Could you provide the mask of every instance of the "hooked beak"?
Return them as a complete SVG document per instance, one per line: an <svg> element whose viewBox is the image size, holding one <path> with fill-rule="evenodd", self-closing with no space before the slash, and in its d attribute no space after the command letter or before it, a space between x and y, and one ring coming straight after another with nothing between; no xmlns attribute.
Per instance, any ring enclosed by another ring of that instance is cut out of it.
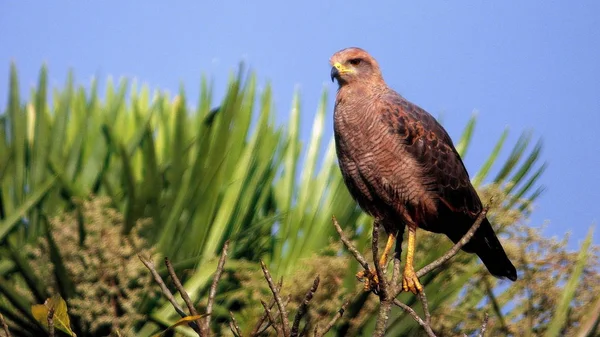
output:
<svg viewBox="0 0 600 337"><path fill-rule="evenodd" d="M351 68L346 67L339 62L335 62L332 68L330 73L332 82L334 78L340 79L340 76L349 73L353 73L355 70Z"/></svg>
<svg viewBox="0 0 600 337"><path fill-rule="evenodd" d="M340 74L338 68L336 68L335 66L331 68L331 72L330 73L332 82L333 82L335 78L339 77Z"/></svg>

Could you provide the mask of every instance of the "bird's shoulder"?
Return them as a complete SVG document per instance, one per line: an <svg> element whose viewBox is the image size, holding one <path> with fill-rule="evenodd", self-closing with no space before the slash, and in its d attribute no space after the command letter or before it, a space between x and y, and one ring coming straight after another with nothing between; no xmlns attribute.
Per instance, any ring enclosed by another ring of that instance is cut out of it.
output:
<svg viewBox="0 0 600 337"><path fill-rule="evenodd" d="M407 100L397 93L390 91L382 95L378 103L379 118L386 126L391 140L400 144L404 152L409 155L420 165L423 175L423 181L430 191L434 192L452 209L465 211L478 212L481 204L471 183L467 170L448 133L434 117L423 109Z"/></svg>

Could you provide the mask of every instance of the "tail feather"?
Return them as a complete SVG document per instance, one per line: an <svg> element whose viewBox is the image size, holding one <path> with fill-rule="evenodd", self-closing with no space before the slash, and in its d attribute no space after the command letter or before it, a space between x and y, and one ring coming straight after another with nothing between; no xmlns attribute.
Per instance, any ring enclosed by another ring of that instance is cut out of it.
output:
<svg viewBox="0 0 600 337"><path fill-rule="evenodd" d="M467 252L477 254L490 273L494 276L500 278L507 278L513 281L517 281L517 273L516 269L506 254L500 242L495 234L491 225L486 218L478 229L473 237L462 249ZM458 242L466 232L466 231L461 234L457 232L451 233L447 234L453 242Z"/></svg>

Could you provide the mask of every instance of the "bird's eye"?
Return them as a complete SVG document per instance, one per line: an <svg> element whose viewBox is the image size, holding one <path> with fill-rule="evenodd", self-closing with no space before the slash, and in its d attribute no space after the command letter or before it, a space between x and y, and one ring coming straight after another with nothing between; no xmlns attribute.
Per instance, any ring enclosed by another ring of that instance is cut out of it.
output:
<svg viewBox="0 0 600 337"><path fill-rule="evenodd" d="M361 63L361 59L355 58L357 59L353 59L349 60L349 62L350 64L355 66L360 64Z"/></svg>

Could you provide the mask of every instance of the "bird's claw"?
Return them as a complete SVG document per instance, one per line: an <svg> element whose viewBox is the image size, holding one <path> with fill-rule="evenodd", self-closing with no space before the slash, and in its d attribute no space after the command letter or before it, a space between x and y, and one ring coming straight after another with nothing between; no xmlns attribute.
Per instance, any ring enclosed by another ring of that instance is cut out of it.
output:
<svg viewBox="0 0 600 337"><path fill-rule="evenodd" d="M364 291L370 291L375 290L376 292L379 288L379 281L376 270L372 269L370 270L365 270L359 271L356 275L356 277L359 281L364 283Z"/></svg>
<svg viewBox="0 0 600 337"><path fill-rule="evenodd" d="M402 287L403 291L407 292L411 292L416 295L417 294L423 291L423 287L420 282L414 270L405 270L403 274Z"/></svg>

